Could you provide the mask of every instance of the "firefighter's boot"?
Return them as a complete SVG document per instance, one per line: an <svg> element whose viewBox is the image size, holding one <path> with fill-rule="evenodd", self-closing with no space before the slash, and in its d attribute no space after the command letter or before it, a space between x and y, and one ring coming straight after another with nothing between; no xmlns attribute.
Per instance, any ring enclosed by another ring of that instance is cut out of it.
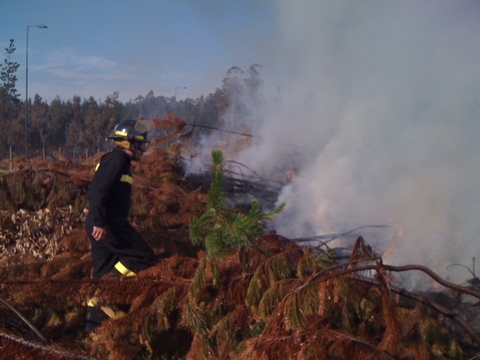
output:
<svg viewBox="0 0 480 360"><path fill-rule="evenodd" d="M85 320L85 325L84 329L87 334L95 330L104 320L108 319L112 319L116 320L126 315L126 313L119 309L116 305L110 304L100 304L97 297L94 297L88 300L87 305Z"/></svg>

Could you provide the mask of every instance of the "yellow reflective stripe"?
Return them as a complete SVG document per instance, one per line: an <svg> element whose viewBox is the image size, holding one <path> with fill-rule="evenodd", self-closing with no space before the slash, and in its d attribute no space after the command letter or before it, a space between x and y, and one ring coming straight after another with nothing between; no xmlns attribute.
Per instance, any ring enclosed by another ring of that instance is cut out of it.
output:
<svg viewBox="0 0 480 360"><path fill-rule="evenodd" d="M110 318L115 320L120 318L126 315L126 313L115 307L117 306L113 305L106 304L105 306L100 306L100 309Z"/></svg>
<svg viewBox="0 0 480 360"><path fill-rule="evenodd" d="M128 134L127 132L119 130L117 130L116 132L115 130L115 135L127 138ZM134 139L137 140L141 141L145 139L145 136L141 134L134 136Z"/></svg>
<svg viewBox="0 0 480 360"><path fill-rule="evenodd" d="M95 168L95 171L97 171L100 166L100 163L98 163Z"/></svg>
<svg viewBox="0 0 480 360"><path fill-rule="evenodd" d="M126 267L119 261L114 266L117 271L121 274L125 276L130 277L136 276L136 274L132 271L130 270Z"/></svg>
<svg viewBox="0 0 480 360"><path fill-rule="evenodd" d="M115 135L124 136L126 137L127 136L127 132L118 130L116 132L115 130Z"/></svg>
<svg viewBox="0 0 480 360"><path fill-rule="evenodd" d="M90 307L95 307L97 305L98 301L98 300L95 296L94 298L90 298L87 302L87 306Z"/></svg>
<svg viewBox="0 0 480 360"><path fill-rule="evenodd" d="M120 180L122 182L126 182L130 184L134 183L133 182L133 177L129 175L126 174L122 175L122 176Z"/></svg>

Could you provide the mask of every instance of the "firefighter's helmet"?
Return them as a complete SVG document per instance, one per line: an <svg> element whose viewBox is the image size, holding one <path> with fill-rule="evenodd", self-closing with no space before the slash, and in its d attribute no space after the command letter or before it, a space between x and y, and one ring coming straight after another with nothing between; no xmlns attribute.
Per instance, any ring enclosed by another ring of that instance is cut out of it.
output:
<svg viewBox="0 0 480 360"><path fill-rule="evenodd" d="M112 139L118 141L127 140L133 147L145 152L147 148L150 141L148 141L148 133L152 125L150 120L124 120L117 124L114 129L111 135L106 139Z"/></svg>

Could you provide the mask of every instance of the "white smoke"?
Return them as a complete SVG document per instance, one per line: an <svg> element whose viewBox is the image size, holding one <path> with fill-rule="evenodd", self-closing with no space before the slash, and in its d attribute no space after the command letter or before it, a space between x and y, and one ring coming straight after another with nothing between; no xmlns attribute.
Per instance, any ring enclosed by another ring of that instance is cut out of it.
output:
<svg viewBox="0 0 480 360"><path fill-rule="evenodd" d="M480 47L480 4L476 1L450 1L316 0L290 1L276 1L278 16L278 43L268 47L264 62L276 71L269 73L265 65L266 85L280 88L268 110L260 135L264 140L259 146L244 153L241 161L258 169L285 157L283 143L299 145L312 155L305 163L294 182L283 189L279 201L288 204L276 225L279 233L293 237L344 231L365 225L390 225L382 234L385 248L392 247L393 253L385 258L386 263L401 264L417 263L428 266L449 278L466 279L471 275L460 269L447 271L446 267L456 262L471 267L473 257L479 257L480 213ZM389 232L394 236L389 243Z"/></svg>

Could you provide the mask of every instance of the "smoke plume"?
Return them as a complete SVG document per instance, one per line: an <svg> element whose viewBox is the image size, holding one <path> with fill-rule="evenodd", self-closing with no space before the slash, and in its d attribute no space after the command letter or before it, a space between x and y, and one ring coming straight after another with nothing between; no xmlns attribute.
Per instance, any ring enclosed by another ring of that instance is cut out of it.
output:
<svg viewBox="0 0 480 360"><path fill-rule="evenodd" d="M307 155L294 181L283 189L279 201L288 205L276 224L278 232L291 238L341 232L367 225L387 225L378 240L387 264L416 263L429 266L443 276L462 281L470 275L460 268L447 270L447 266L456 263L471 267L472 258L479 255L480 216L480 65L480 3L473 1L329 1L312 0L299 2L277 1L278 43L269 46L264 58L266 79L265 86L271 93L260 135L263 140L259 145L244 152L241 161L255 168L265 168L281 159L289 159L286 144L296 145L294 149Z"/></svg>

